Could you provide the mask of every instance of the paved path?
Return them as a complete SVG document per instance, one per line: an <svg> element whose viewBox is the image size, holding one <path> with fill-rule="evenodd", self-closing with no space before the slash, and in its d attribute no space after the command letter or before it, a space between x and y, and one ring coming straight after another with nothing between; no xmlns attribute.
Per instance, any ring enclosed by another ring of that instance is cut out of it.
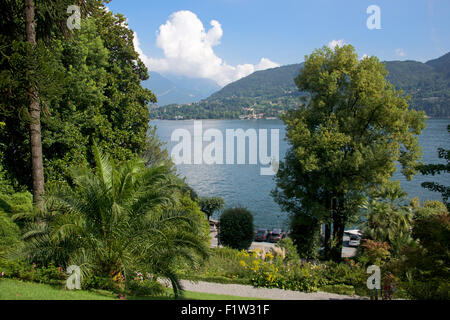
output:
<svg viewBox="0 0 450 320"><path fill-rule="evenodd" d="M229 284L224 284L204 282L201 281L195 282L187 280L181 280L181 283L184 289L188 291L237 296L273 300L349 300L362 299L358 296L348 296L322 292L306 293L279 289L257 288L249 285Z"/></svg>

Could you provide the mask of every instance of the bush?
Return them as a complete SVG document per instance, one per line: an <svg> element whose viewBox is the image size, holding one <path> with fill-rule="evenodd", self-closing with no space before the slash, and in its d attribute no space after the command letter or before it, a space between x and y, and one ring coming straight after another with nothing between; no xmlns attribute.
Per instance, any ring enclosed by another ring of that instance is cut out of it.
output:
<svg viewBox="0 0 450 320"><path fill-rule="evenodd" d="M354 287L350 285L341 284L338 284L334 285L328 285L320 288L322 291L330 293L333 293L345 295L355 295L355 289Z"/></svg>
<svg viewBox="0 0 450 320"><path fill-rule="evenodd" d="M307 263L306 264L287 267L286 265L274 262L261 262L254 270L254 275L251 280L252 284L256 287L276 288L288 290L307 292L312 292L317 291L321 283L321 279L315 274L314 266Z"/></svg>
<svg viewBox="0 0 450 320"><path fill-rule="evenodd" d="M0 253L5 251L20 242L20 232L19 228L4 212L0 211Z"/></svg>
<svg viewBox="0 0 450 320"><path fill-rule="evenodd" d="M296 247L292 239L288 237L287 237L283 239L278 243L277 242L277 246L283 249L285 249L286 253L286 257L285 258L286 262L296 262L300 261L300 258Z"/></svg>
<svg viewBox="0 0 450 320"><path fill-rule="evenodd" d="M448 280L450 277L449 264L450 222L450 216L448 212L444 212L425 215L416 217L413 227L413 238L418 241L418 245L403 248L402 252L403 256L397 265L396 272L401 279L405 290L409 297L415 299L449 299L449 284Z"/></svg>
<svg viewBox="0 0 450 320"><path fill-rule="evenodd" d="M0 264L0 273L3 272L4 273L4 277L9 278L22 279L20 280L42 283L53 285L61 285L67 279L67 275L61 267L57 267L51 264L48 266L44 266L38 267L33 263L31 264L25 261L21 260L17 260L15 261L5 261Z"/></svg>
<svg viewBox="0 0 450 320"><path fill-rule="evenodd" d="M244 208L231 208L224 211L221 216L219 222L219 240L221 244L239 250L245 250L249 248L253 240L254 236L253 216L250 211Z"/></svg>
<svg viewBox="0 0 450 320"><path fill-rule="evenodd" d="M127 290L130 295L135 296L156 296L164 294L165 292L163 285L157 281L157 277L153 277L147 274L147 278L141 273L136 273L135 277L131 279L127 282Z"/></svg>
<svg viewBox="0 0 450 320"><path fill-rule="evenodd" d="M293 242L296 246L300 257L304 259L316 259L318 255L320 244L320 223L315 219L306 215L302 214L291 215L290 227L291 231L290 236L293 240Z"/></svg>

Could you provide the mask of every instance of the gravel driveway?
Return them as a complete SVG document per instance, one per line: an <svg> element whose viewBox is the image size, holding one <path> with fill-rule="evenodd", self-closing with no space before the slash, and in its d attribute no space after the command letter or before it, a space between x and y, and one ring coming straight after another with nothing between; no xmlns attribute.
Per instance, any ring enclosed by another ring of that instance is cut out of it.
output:
<svg viewBox="0 0 450 320"><path fill-rule="evenodd" d="M362 299L358 296L348 296L322 292L306 293L279 289L257 288L249 285L229 284L224 284L204 282L201 281L195 282L187 280L181 280L181 283L184 289L188 291L227 295L274 300L337 300Z"/></svg>

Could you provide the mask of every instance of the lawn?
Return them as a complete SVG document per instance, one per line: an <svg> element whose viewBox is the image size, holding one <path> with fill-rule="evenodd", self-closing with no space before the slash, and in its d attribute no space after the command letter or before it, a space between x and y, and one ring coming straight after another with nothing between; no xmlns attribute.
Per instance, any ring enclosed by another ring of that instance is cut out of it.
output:
<svg viewBox="0 0 450 320"><path fill-rule="evenodd" d="M117 295L107 291L95 290L97 291L84 291L78 290L70 291L57 287L48 285L9 279L0 280L0 300L118 300ZM256 298L250 298L226 295L223 295L185 291L183 299L188 300L253 300ZM130 300L170 300L174 299L173 295L168 291L167 296L157 297L129 297Z"/></svg>

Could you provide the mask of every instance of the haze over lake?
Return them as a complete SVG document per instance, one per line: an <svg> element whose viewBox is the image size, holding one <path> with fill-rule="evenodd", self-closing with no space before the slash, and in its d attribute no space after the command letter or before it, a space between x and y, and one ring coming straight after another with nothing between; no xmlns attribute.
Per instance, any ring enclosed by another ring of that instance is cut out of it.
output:
<svg viewBox="0 0 450 320"><path fill-rule="evenodd" d="M226 207L237 206L243 206L249 209L254 215L255 227L262 228L287 227L287 214L282 212L269 193L275 188L274 177L260 175L260 165L205 165L177 165L178 172L195 190L201 196L219 196L225 199ZM271 129L279 129L280 139L280 157L282 161L289 146L285 139L285 129L282 120L202 120L203 132L209 129L217 129L222 132L224 139L224 159L225 155L225 141L226 129L255 129L257 133L262 129L268 129L269 135ZM438 146L450 150L450 136L447 132L447 127L450 123L450 119L428 119L426 128L418 139L423 149L423 159L425 163L446 163L438 158L437 150ZM450 185L450 174L443 174L434 176L424 176L420 174L414 177L412 181L407 181L398 170L394 175L394 179L399 180L404 190L408 193L408 197L419 197L421 201L428 200L441 200L441 194L429 191L421 187L421 183L425 181L436 181L445 185ZM172 132L177 129L187 129L193 137L193 120L178 121L164 120L156 120L149 123L156 126L159 138L166 143L170 154L172 149L178 142L171 142ZM203 147L207 146L210 142L204 142Z"/></svg>

